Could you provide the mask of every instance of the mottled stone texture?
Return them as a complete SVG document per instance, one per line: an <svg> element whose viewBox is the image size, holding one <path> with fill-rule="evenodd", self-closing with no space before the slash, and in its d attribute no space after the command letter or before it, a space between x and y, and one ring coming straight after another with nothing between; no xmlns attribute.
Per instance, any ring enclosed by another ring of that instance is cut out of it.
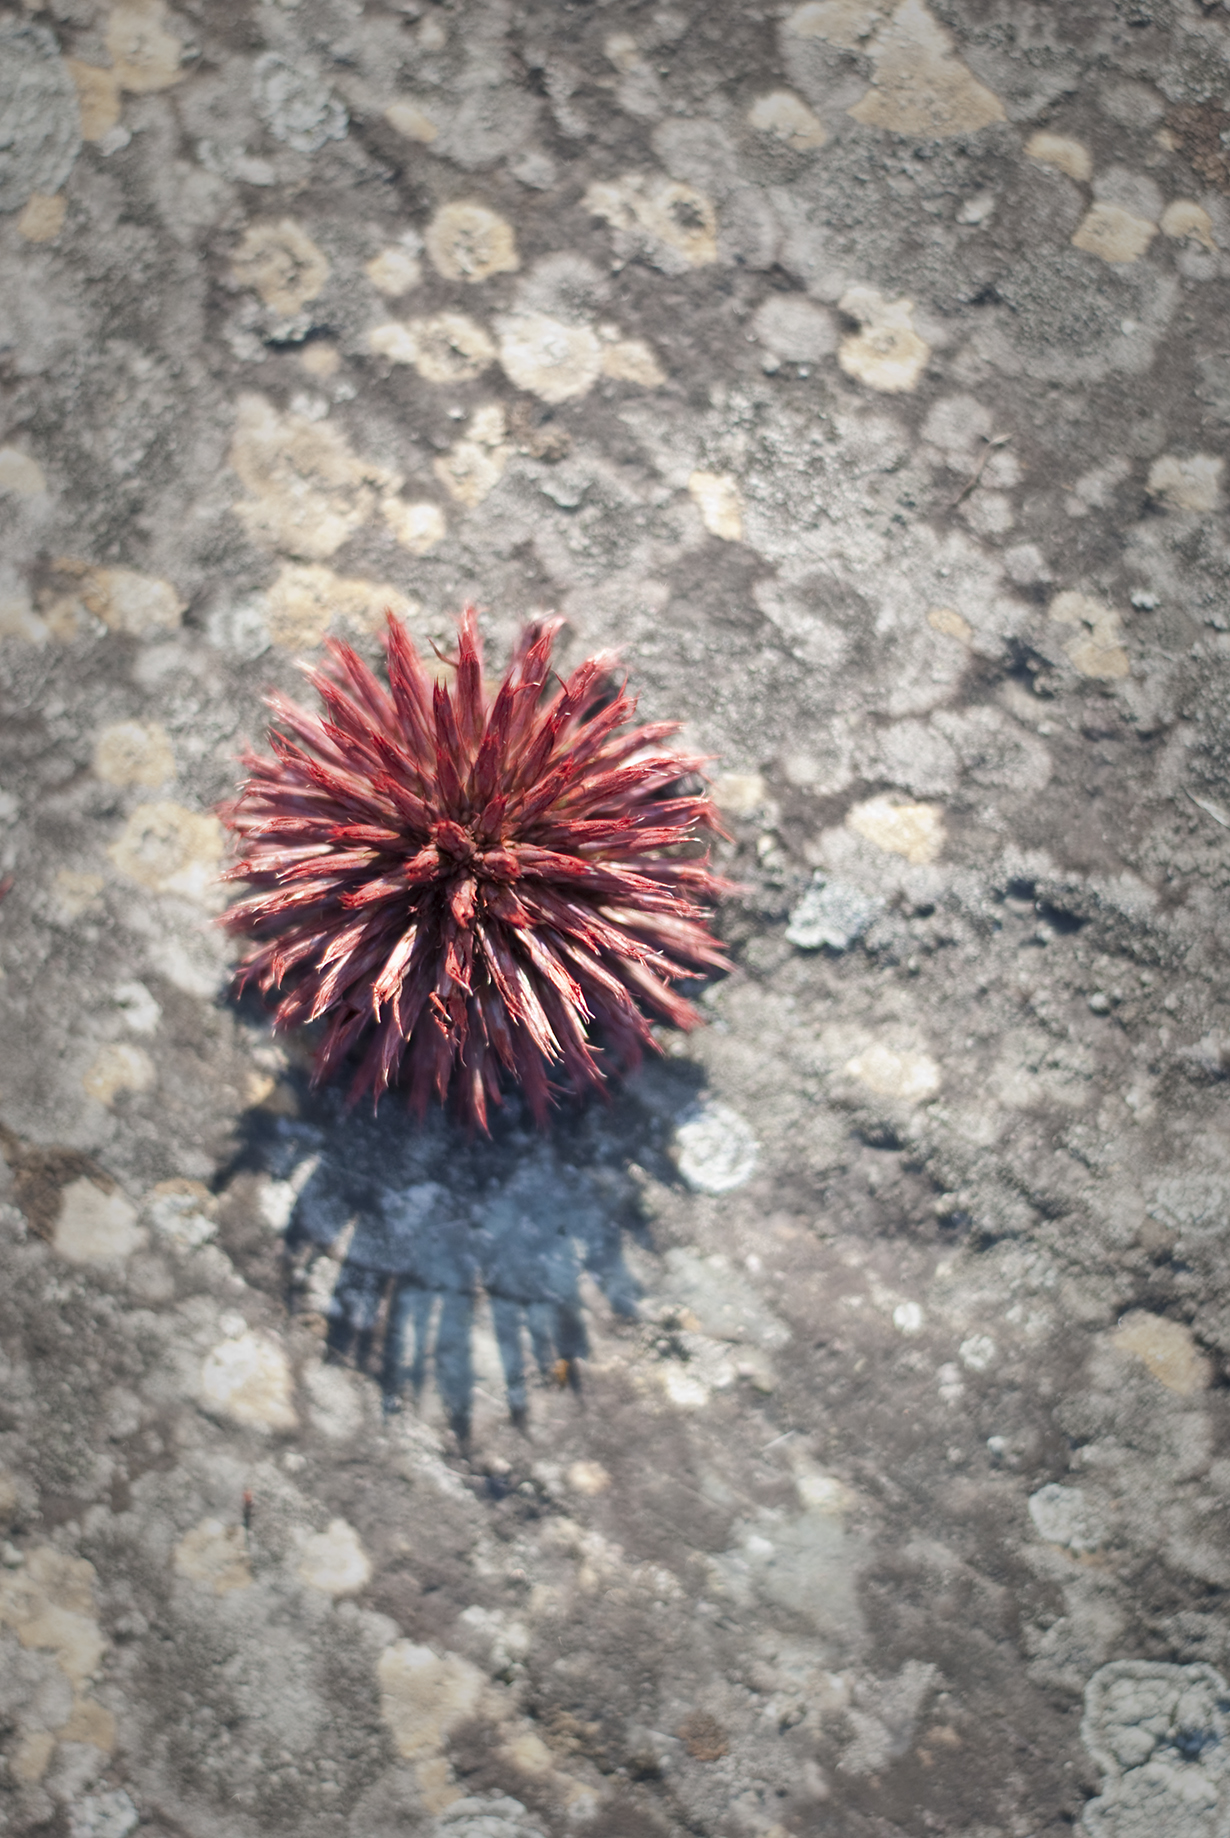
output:
<svg viewBox="0 0 1230 1838"><path fill-rule="evenodd" d="M0 1829L16 1838L686 1838L1222 1837L1230 1827L1229 1025L1225 989L1230 842L1230 10L1212 0L812 0L803 5L466 0L35 0L0 12L0 1631ZM733 834L718 863L741 887L717 917L735 972L694 990L711 1022L603 1104L565 1109L541 1138L512 1101L489 1142L307 1090L305 1042L275 1042L260 1007L229 1000L217 817L273 688L333 630L373 660L384 607L442 646L462 598L475 597L496 668L527 613L564 613L563 665L617 647L650 719L681 716Z"/></svg>

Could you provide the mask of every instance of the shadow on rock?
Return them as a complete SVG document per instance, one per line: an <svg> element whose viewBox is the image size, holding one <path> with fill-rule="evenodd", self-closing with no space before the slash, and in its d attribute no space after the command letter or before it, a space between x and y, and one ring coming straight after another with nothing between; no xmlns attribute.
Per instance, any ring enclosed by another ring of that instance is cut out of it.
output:
<svg viewBox="0 0 1230 1838"><path fill-rule="evenodd" d="M254 1109L243 1114L241 1146L217 1185L245 1171L265 1174L259 1201L268 1225L283 1232L288 1307L325 1315L329 1355L378 1376L387 1410L396 1411L409 1391L417 1400L431 1375L458 1439L468 1437L476 1381L474 1350L476 1315L487 1298L512 1420L525 1421L530 1363L545 1380L580 1388L579 1363L589 1351L580 1281L591 1278L617 1316L635 1318L638 1288L624 1258L625 1235L645 1236L636 1174L642 1169L665 1181L678 1179L666 1151L673 1124L694 1102L702 1074L689 1062L669 1061L648 1068L606 1104L594 1101L561 1107L549 1135L538 1133L512 1097L487 1139L473 1137L438 1112L419 1126L391 1093L375 1116L365 1108L347 1111L339 1089L313 1092L293 1078L299 1114L292 1118Z"/></svg>

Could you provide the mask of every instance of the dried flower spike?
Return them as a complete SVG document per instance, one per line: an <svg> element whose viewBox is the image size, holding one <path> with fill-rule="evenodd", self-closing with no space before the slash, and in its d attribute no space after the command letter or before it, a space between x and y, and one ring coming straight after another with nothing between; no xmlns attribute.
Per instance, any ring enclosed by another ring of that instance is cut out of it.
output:
<svg viewBox="0 0 1230 1838"><path fill-rule="evenodd" d="M476 614L468 607L461 619L454 683L433 682L398 619L387 616L388 691L349 647L329 640L326 668L303 667L326 708L322 719L273 694L272 757L244 756L249 779L223 815L245 855L227 874L252 888L223 922L251 940L238 980L280 993L274 1020L281 1030L327 1017L314 1078L325 1079L369 1036L350 1094L379 1096L401 1077L417 1114L451 1094L463 1118L484 1129L505 1077L522 1085L534 1118L544 1123L556 1074L575 1091L603 1085L607 1052L622 1068L637 1064L654 1016L690 1029L700 1018L671 984L726 962L700 907L725 890L702 858L681 850L706 830L721 833L715 810L704 795L666 795L703 765L660 745L679 728L671 721L629 729L636 703L622 690L610 697L611 657L594 656L548 690L551 650L562 620L528 624L494 697L484 688Z"/></svg>

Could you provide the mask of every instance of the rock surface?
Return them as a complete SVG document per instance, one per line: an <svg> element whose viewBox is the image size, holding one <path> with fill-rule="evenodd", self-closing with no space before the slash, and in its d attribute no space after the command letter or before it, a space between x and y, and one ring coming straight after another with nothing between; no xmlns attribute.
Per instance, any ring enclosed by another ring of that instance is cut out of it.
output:
<svg viewBox="0 0 1230 1838"><path fill-rule="evenodd" d="M97 1838L685 1838L1043 1838L1222 1838L1230 1818L1230 1273L1230 1027L1225 984L1230 876L1230 150L1230 13L1212 0L1074 0L1063 8L937 0L576 6L560 0L32 0L0 10L0 878L0 1830ZM618 648L651 719L677 715L713 769L733 893L717 919L736 968L698 993L709 1022L599 1107L567 1108L544 1140L511 1103L489 1143L308 1091L300 1042L274 1042L259 1007L229 999L217 818L263 709L331 630L371 655L386 604L441 646L471 595L497 659L527 612L558 607L568 656Z"/></svg>

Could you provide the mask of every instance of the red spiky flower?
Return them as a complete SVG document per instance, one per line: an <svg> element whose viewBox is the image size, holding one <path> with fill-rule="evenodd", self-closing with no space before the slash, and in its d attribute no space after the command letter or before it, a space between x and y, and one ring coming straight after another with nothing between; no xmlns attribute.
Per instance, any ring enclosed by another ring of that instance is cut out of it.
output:
<svg viewBox="0 0 1230 1838"><path fill-rule="evenodd" d="M702 795L667 795L704 764L661 745L680 725L670 721L629 729L636 702L621 689L611 697L612 657L591 657L562 681L549 670L559 619L526 625L495 695L484 686L476 614L469 606L461 618L453 687L431 679L399 620L388 614L387 691L351 648L329 640L326 668L303 667L327 711L319 719L276 693L267 702L282 728L268 731L273 757L244 756L249 778L223 815L245 854L226 878L248 881L253 891L225 914L224 924L251 940L238 980L279 994L274 1023L281 1029L326 1018L314 1078L325 1079L369 1036L350 1094L379 1096L402 1077L416 1113L451 1094L465 1120L484 1128L505 1076L522 1086L535 1119L545 1122L555 1074L577 1091L602 1085L607 1054L626 1069L652 1041L651 1016L690 1029L701 1017L671 984L727 964L700 907L726 890L694 846L704 830L722 833L712 804Z"/></svg>

